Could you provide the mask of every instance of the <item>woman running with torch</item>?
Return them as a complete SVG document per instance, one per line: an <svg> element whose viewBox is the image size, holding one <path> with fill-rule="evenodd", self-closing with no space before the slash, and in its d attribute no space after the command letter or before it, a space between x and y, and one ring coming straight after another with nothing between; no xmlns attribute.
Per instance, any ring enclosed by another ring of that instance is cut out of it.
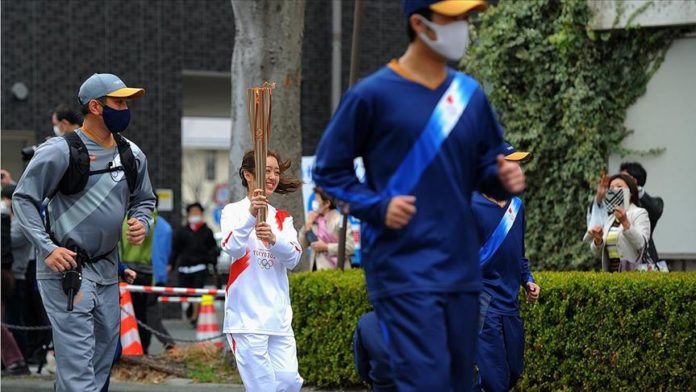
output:
<svg viewBox="0 0 696 392"><path fill-rule="evenodd" d="M262 101L260 110L250 110L250 122L252 126L252 134L257 133L263 143L255 143L255 151L249 151L244 154L239 172L242 183L247 190L247 197L235 203L228 204L222 211L221 227L224 236L220 246L235 260L231 265L226 291L225 312L223 331L226 335L235 356L238 370L247 391L300 391L303 381L299 374L294 333L291 326L292 319L287 272L298 264L302 252L292 218L287 212L276 209L268 203L268 198L272 193L285 194L298 190L301 186L301 180L282 176L292 163L283 160L277 152L267 151L270 105L264 106ZM262 165L259 161L259 149L266 158ZM255 100L250 99L250 108ZM258 115L266 118L259 121ZM270 101L270 92L266 98Z"/></svg>

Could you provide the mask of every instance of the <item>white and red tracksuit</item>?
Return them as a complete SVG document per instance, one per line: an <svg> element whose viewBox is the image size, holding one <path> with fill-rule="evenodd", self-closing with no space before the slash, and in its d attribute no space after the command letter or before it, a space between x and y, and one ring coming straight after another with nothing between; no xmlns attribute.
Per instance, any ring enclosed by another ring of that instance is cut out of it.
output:
<svg viewBox="0 0 696 392"><path fill-rule="evenodd" d="M295 267L299 262L302 252L292 218L287 212L268 206L267 222L271 225L276 238L275 245L266 245L256 237L255 228L257 221L249 212L250 200L246 198L238 202L227 205L222 211L221 226L223 237L221 246L232 258L226 292L224 324L223 329L233 350L241 377L248 392L300 391L303 381L299 375L294 334L291 325L293 312L290 303L287 271Z"/></svg>

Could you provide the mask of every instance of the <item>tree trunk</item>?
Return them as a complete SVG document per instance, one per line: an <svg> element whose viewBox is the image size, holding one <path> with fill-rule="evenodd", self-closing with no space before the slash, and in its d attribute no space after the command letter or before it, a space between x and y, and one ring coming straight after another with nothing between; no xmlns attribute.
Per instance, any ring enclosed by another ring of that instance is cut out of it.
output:
<svg viewBox="0 0 696 392"><path fill-rule="evenodd" d="M232 0L235 23L235 40L231 67L232 83L232 130L230 156L230 173L231 201L235 202L246 196L246 190L242 185L238 173L244 151L252 148L246 100L247 88L260 85L265 81L276 82L276 87L273 93L272 124L270 132L269 150L279 151L283 159L292 159L292 166L284 175L300 178L301 154L300 105L301 81L301 59L305 4L305 0ZM300 227L304 219L301 190L291 194L273 196L270 201L277 208L288 210L295 220L295 226Z"/></svg>

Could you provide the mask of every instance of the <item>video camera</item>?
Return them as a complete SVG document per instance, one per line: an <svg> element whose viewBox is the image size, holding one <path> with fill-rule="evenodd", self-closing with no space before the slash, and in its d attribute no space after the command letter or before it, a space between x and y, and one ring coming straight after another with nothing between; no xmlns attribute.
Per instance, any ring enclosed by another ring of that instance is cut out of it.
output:
<svg viewBox="0 0 696 392"><path fill-rule="evenodd" d="M33 157L38 147L38 145L33 145L31 146L25 147L21 149L21 153L22 159L23 162L27 162L31 160Z"/></svg>

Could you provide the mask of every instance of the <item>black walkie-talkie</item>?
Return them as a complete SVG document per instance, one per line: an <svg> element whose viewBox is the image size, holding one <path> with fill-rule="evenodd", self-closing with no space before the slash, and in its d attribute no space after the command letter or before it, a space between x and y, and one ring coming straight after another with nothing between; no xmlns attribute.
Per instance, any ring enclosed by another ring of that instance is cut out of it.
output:
<svg viewBox="0 0 696 392"><path fill-rule="evenodd" d="M77 254L75 258L77 262L77 267L64 272L62 278L62 285L64 293L67 295L67 311L69 312L73 311L74 299L81 287L82 276L81 271L82 262L80 254L77 250L74 250Z"/></svg>
<svg viewBox="0 0 696 392"><path fill-rule="evenodd" d="M69 312L73 310L74 300L75 296L79 291L81 286L82 276L79 267L74 269L69 270L63 273L62 284L63 290L67 296L67 311Z"/></svg>

